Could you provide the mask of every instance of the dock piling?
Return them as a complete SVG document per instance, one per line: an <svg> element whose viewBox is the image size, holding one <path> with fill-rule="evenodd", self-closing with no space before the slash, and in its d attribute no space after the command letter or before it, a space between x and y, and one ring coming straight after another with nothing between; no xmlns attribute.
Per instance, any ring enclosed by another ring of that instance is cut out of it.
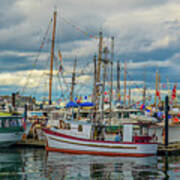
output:
<svg viewBox="0 0 180 180"><path fill-rule="evenodd" d="M168 125L169 126L168 122L168 118L169 104L169 99L167 95L165 98L165 147L168 147L168 127L169 129Z"/></svg>

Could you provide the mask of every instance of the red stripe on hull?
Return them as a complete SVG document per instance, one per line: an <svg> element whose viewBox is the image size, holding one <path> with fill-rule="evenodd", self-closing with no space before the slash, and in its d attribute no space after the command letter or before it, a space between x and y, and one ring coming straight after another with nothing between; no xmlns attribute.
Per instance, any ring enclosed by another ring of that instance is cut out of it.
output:
<svg viewBox="0 0 180 180"><path fill-rule="evenodd" d="M48 151L57 152L65 153L74 154L85 154L94 155L109 156L117 156L132 157L144 157L153 156L156 154L146 154L130 153L119 153L103 152L87 151L79 150L63 149L59 149L46 146L46 150Z"/></svg>

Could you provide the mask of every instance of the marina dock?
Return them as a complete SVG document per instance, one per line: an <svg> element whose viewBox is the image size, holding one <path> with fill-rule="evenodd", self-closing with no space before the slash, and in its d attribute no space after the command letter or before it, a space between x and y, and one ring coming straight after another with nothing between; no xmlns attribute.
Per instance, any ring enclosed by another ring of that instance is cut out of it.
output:
<svg viewBox="0 0 180 180"><path fill-rule="evenodd" d="M158 149L158 155L162 156L165 155L179 155L180 153L180 142L176 142L174 143L170 143L166 148L165 145L161 144L159 144Z"/></svg>
<svg viewBox="0 0 180 180"><path fill-rule="evenodd" d="M21 142L16 143L16 146L30 147L45 148L46 142L47 141L41 140L27 139L23 140L19 141Z"/></svg>

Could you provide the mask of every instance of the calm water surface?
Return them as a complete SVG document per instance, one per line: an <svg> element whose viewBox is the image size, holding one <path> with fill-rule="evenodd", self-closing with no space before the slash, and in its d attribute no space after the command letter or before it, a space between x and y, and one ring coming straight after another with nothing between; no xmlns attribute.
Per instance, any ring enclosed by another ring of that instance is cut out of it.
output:
<svg viewBox="0 0 180 180"><path fill-rule="evenodd" d="M51 152L47 154L44 149L24 148L16 148L12 147L7 149L0 149L0 180L39 180L67 180L71 179L77 180L82 179L86 180L90 179L103 180L107 179L109 180L114 179L131 180L135 179L139 180L158 179L180 179L180 156L162 157L135 158L105 157L96 156L80 155L71 155Z"/></svg>

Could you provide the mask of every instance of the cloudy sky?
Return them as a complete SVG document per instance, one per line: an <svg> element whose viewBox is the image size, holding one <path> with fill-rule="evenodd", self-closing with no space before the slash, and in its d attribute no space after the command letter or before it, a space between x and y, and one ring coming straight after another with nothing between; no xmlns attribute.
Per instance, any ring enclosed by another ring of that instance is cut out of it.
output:
<svg viewBox="0 0 180 180"><path fill-rule="evenodd" d="M174 83L179 83L180 47L180 0L153 0L149 1L145 0L97 0L24 0L1 0L0 19L0 94L10 94L14 91L20 91L27 95L40 96L46 96L48 89L48 75L51 40L52 24L48 27L50 20L53 16L54 7L57 9L57 24L56 33L55 56L58 57L58 48L62 53L64 69L64 76L55 71L55 77L60 76L60 80L53 80L57 83L53 86L55 96L60 96L68 89L74 60L76 56L78 60L77 68L78 73L76 93L82 94L89 93L93 82L92 74L93 70L92 58L98 51L98 33L102 30L104 38L103 45L110 47L111 42L110 40L111 36L115 36L115 47L114 70L116 69L116 61L120 60L123 68L124 61L127 61L128 71L128 79L131 88L142 87L144 81L146 81L147 87L152 90L155 86L155 71L160 71L162 84L167 82L167 77L172 87ZM59 61L60 60L56 59L54 68L57 70ZM39 54L40 45L44 40L45 43ZM114 72L114 88L116 85L116 72ZM120 80L123 81L123 73Z"/></svg>

